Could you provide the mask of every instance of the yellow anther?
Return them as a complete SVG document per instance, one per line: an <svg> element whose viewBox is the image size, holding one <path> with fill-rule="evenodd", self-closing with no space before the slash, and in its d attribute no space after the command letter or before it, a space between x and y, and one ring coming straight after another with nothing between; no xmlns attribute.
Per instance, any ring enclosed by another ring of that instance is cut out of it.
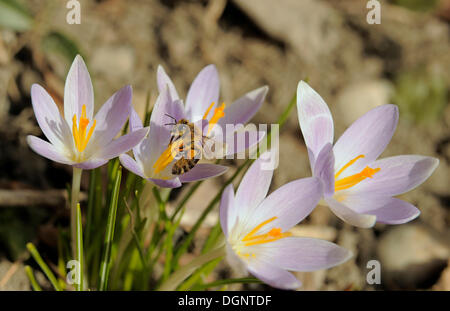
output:
<svg viewBox="0 0 450 311"><path fill-rule="evenodd" d="M86 118L86 107L87 106L83 105L78 127L77 126L77 116L75 113L72 119L72 131L74 142L76 147L79 152L83 152L85 149L92 135L96 125L96 120L93 120L92 124L87 135L86 132L87 128L90 122L90 120Z"/></svg>
<svg viewBox="0 0 450 311"><path fill-rule="evenodd" d="M364 155L360 155L350 161L339 170L335 175L335 191L343 190L350 188L354 186L362 181L367 178L372 178L374 174L381 170L380 168L372 168L367 166L359 173L343 178L338 180L339 175L346 169L353 164L359 159L364 157Z"/></svg>
<svg viewBox="0 0 450 311"><path fill-rule="evenodd" d="M267 224L277 219L277 217L273 217L263 222L258 225L245 236L241 241L246 242L243 246L249 246L268 243L281 239L285 237L291 236L291 232L282 232L281 228L273 228L267 233L259 235L253 235L260 229Z"/></svg>
<svg viewBox="0 0 450 311"><path fill-rule="evenodd" d="M174 159L178 153L179 148L180 148L183 143L183 140L178 140L173 143L169 145L163 153L162 153L153 166L154 170L155 168L155 173L157 174L166 168Z"/></svg>

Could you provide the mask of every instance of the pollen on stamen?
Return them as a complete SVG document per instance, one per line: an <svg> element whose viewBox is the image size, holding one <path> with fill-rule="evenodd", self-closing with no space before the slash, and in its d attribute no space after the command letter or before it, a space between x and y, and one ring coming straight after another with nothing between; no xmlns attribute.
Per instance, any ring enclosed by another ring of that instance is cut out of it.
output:
<svg viewBox="0 0 450 311"><path fill-rule="evenodd" d="M373 178L373 175L381 170L380 168L372 168L367 166L360 172L350 176L342 178L338 180L339 175L346 169L355 163L359 159L364 157L364 155L360 155L350 161L339 170L335 175L335 191L344 190L350 188L354 186L362 181L367 178Z"/></svg>

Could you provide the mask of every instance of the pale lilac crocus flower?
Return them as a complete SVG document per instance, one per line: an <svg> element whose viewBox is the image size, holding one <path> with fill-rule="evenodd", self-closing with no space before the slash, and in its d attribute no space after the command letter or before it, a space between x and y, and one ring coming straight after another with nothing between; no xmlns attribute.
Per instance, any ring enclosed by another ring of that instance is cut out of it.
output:
<svg viewBox="0 0 450 311"><path fill-rule="evenodd" d="M241 152L258 143L264 136L264 132L259 131L254 135L247 135L243 145L238 144L237 132L226 134L226 124L234 125L245 124L254 116L262 104L268 91L267 86L251 91L228 106L223 103L218 105L220 83L218 73L214 65L208 65L197 75L189 89L185 104L181 100L172 81L161 66L158 67L157 78L158 87L160 94L153 110L150 123L150 132L147 138L138 146L133 149L135 160L126 154L120 157L122 165L134 173L163 187L173 188L180 187L182 183L195 181L217 176L222 174L228 169L224 166L205 163L199 163L186 173L179 175L173 175L171 169L176 160L173 150L169 144L174 121L184 119L197 126L201 129L203 135L216 141L220 140L227 147L223 156ZM132 131L142 127L142 123L136 113L132 113L130 120ZM221 136L214 137L218 126L221 126Z"/></svg>
<svg viewBox="0 0 450 311"><path fill-rule="evenodd" d="M131 108L132 91L131 86L126 86L114 94L100 109L94 116L94 98L93 89L89 73L81 56L77 55L72 64L66 79L64 91L64 115L61 114L52 98L40 85L34 84L31 90L32 104L37 121L48 142L34 136L27 136L28 144L34 151L44 157L59 163L67 164L82 169L91 169L101 166L111 159L129 150L141 141L145 136L148 129L142 129L115 139L114 138L120 131L130 114Z"/></svg>
<svg viewBox="0 0 450 311"><path fill-rule="evenodd" d="M218 176L226 172L227 167L219 165L206 163L199 163L193 167L190 171L179 176L173 175L171 171L171 165L167 165L163 170L157 171L154 165L163 152L167 149L171 134L171 127L167 125L168 121L167 114L177 119L183 117L183 108L180 100L172 100L167 88L159 94L153 109L150 120L150 128L148 136L139 144L133 148L134 159L125 153L120 156L120 160L123 166L135 174L162 187L171 188L179 187L185 182L189 182L206 179L212 177ZM142 122L134 108L131 113L129 125L131 132L138 131L143 127Z"/></svg>
<svg viewBox="0 0 450 311"><path fill-rule="evenodd" d="M197 124L202 127L203 135L218 141L224 144L223 157L239 153L255 145L264 137L265 133L260 131L255 131L254 135L247 135L242 145L237 143L237 135L246 135L241 129L239 125L243 126L254 116L261 106L264 101L269 87L264 86L249 92L235 101L230 106L224 103L218 104L219 97L220 85L218 72L214 65L208 65L200 71L192 83L187 94L185 104L180 112L180 117L186 119L192 123ZM171 100L181 100L173 83L162 67L159 65L157 75L158 88L161 93L167 86ZM164 161L160 161L162 165L164 165Z"/></svg>
<svg viewBox="0 0 450 311"><path fill-rule="evenodd" d="M235 267L243 268L259 279L273 287L284 289L295 289L301 286L301 282L288 270L305 272L330 268L346 261L353 255L349 251L333 243L319 239L303 237L294 237L288 230L303 220L314 208L319 201L322 190L322 183L317 177L306 178L293 181L276 190L267 196L274 170L265 169L263 160L268 158L268 153L264 153L249 169L243 178L235 195L231 184L225 189L221 199L220 208L220 220L222 229L226 237L227 260Z"/></svg>
<svg viewBox="0 0 450 311"><path fill-rule="evenodd" d="M371 227L377 222L389 224L402 224L414 219L421 213L416 207L409 203L393 197L404 193L415 188L424 182L438 166L439 160L432 157L416 155L402 155L376 160L385 149L393 135L398 121L398 108L390 104L379 106L371 110L354 122L342 135L333 146L334 132L333 120L328 107L320 95L313 90L307 83L300 81L298 85L297 96L298 119L308 151L311 168L314 176L320 177L323 183L323 203L328 206L339 218L352 225L365 228Z"/></svg>

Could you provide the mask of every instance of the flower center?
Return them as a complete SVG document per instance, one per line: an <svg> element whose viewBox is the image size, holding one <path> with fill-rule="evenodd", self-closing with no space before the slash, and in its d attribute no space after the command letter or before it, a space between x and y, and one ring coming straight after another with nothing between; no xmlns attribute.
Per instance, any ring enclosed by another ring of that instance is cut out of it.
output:
<svg viewBox="0 0 450 311"><path fill-rule="evenodd" d="M278 218L275 216L263 222L258 225L247 234L241 241L244 242L244 246L249 246L268 243L281 239L285 237L291 236L291 232L282 232L281 228L273 228L267 233L263 234L255 235L259 230L267 224Z"/></svg>
<svg viewBox="0 0 450 311"><path fill-rule="evenodd" d="M157 174L164 170L174 159L177 155L180 148L183 148L183 139L172 142L160 156L157 160L153 166L155 174ZM222 103L222 105L214 109L214 112L209 123L207 134L208 135L214 126L221 118L225 116L224 110L225 108L225 103ZM203 119L206 120L211 110L215 103L213 101L204 114ZM191 154L192 158L194 157L192 150Z"/></svg>
<svg viewBox="0 0 450 311"><path fill-rule="evenodd" d="M367 178L371 178L376 173L382 169L379 168L372 168L367 166L360 172L356 174L346 177L339 179L338 178L345 170L352 165L359 159L365 157L364 155L360 155L355 158L351 160L338 171L335 175L335 192L341 190L350 188L354 186L362 181Z"/></svg>
<svg viewBox="0 0 450 311"><path fill-rule="evenodd" d="M78 127L77 126L77 116L75 113L72 119L73 124L72 127L72 132L76 148L80 153L84 151L91 137L96 126L96 120L93 120L92 124L88 132L86 133L90 120L86 118L86 105L83 105Z"/></svg>
<svg viewBox="0 0 450 311"><path fill-rule="evenodd" d="M241 239L238 243L234 243L232 248L240 257L245 258L255 257L255 253L247 253L243 252L244 247L252 246L257 245L264 244L276 241L283 238L293 235L289 232L282 232L282 228L272 228L269 232L262 234L255 234L263 227L278 218L275 216L262 222L254 228Z"/></svg>

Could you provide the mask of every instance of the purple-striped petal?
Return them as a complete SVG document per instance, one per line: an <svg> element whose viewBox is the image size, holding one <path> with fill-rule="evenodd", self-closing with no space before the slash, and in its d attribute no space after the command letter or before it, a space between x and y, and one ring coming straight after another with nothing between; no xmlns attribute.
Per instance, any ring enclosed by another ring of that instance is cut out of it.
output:
<svg viewBox="0 0 450 311"><path fill-rule="evenodd" d="M260 108L266 97L268 90L268 86L264 86L246 94L242 97L238 99L230 105L225 108L225 116L219 120L218 124L225 128L225 124L246 124L257 112Z"/></svg>
<svg viewBox="0 0 450 311"><path fill-rule="evenodd" d="M148 128L142 128L142 129L135 131L120 137L112 141L108 144L99 150L100 151L93 156L98 157L105 159L111 159L116 157L130 150L135 146L141 142L148 132Z"/></svg>
<svg viewBox="0 0 450 311"><path fill-rule="evenodd" d="M362 194L358 195L348 195L343 202L350 208L360 213L362 213L376 216L376 221L378 222L390 224L400 224L408 222L419 216L420 212L416 207L409 203L395 198L371 194Z"/></svg>
<svg viewBox="0 0 450 311"><path fill-rule="evenodd" d="M155 179L149 178L148 180L161 187L168 188L176 188L181 187L182 184L178 177L177 178L166 180L159 179Z"/></svg>
<svg viewBox="0 0 450 311"><path fill-rule="evenodd" d="M70 149L73 144L73 140L71 132L66 122L60 113L55 103L50 95L38 84L33 84L31 90L31 96L33 109L38 123L42 131L50 142L57 148L61 150Z"/></svg>
<svg viewBox="0 0 450 311"><path fill-rule="evenodd" d="M131 111L129 119L129 127L131 132L134 131L138 130L142 128L143 128L143 124L138 114L132 105L131 110Z"/></svg>
<svg viewBox="0 0 450 311"><path fill-rule="evenodd" d="M220 205L220 221L223 233L227 237L233 226L236 220L237 215L236 206L234 200L234 192L233 185L229 184L224 190L222 194Z"/></svg>
<svg viewBox="0 0 450 311"><path fill-rule="evenodd" d="M157 71L157 79L158 89L161 94L164 91L167 86L172 100L178 100L179 96L173 83L169 76L166 73L164 69L161 65L159 65Z"/></svg>
<svg viewBox="0 0 450 311"><path fill-rule="evenodd" d="M273 242L260 245L260 249L257 256L262 260L275 263L279 267L286 270L308 272L317 270L326 269L336 266L346 261L352 257L352 253L346 249L335 244L324 240L312 238L300 237L287 237Z"/></svg>
<svg viewBox="0 0 450 311"><path fill-rule="evenodd" d="M334 147L335 165L335 171L339 170L350 161L360 155L364 155L364 158L359 159L352 165L343 172L342 177L354 174L360 171L367 165L375 161L384 150L390 141L394 133L398 120L398 108L390 104L386 104L375 108L366 113L352 124L337 141Z"/></svg>
<svg viewBox="0 0 450 311"><path fill-rule="evenodd" d="M209 65L201 70L191 85L186 98L186 110L190 120L195 121L201 119L208 108L213 102L217 105L218 104L220 83L218 73L216 67L213 65Z"/></svg>
<svg viewBox="0 0 450 311"><path fill-rule="evenodd" d="M298 288L301 286L301 282L291 273L274 265L277 263L269 263L259 260L258 261L254 260L251 265L248 266L248 271L253 275L267 284L273 287L281 289L289 290L293 290Z"/></svg>
<svg viewBox="0 0 450 311"><path fill-rule="evenodd" d="M147 178L145 176L145 174L139 164L127 154L121 154L119 158L122 165L128 170L135 174L143 178Z"/></svg>
<svg viewBox="0 0 450 311"><path fill-rule="evenodd" d="M87 146L85 153L88 154L96 154L103 146L107 146L120 131L130 114L131 110L132 90L131 86L125 86L110 97L97 113L94 118L96 121L96 126L91 139Z"/></svg>
<svg viewBox="0 0 450 311"><path fill-rule="evenodd" d="M334 191L334 180L335 182L334 173L334 155L332 149L332 145L329 143L327 143L318 154L317 159L314 165L313 172L313 176L320 178L323 183L323 192L326 197L333 195Z"/></svg>
<svg viewBox="0 0 450 311"><path fill-rule="evenodd" d="M81 56L77 55L74 60L69 71L65 82L64 95L64 116L71 129L72 125L72 119L75 113L79 119L82 111L82 106L86 104L86 115L88 119L92 119L94 108L94 96L92 82L87 68Z"/></svg>
<svg viewBox="0 0 450 311"><path fill-rule="evenodd" d="M349 224L354 226L364 228L368 228L373 227L376 221L376 216L362 213L358 213L349 207L331 197L325 199L329 207L337 217L338 217Z"/></svg>
<svg viewBox="0 0 450 311"><path fill-rule="evenodd" d="M261 229L257 234L263 234L267 232L272 228L280 228L285 232L300 222L309 215L316 206L322 196L322 182L317 178L314 177L310 178L306 178L293 181L284 185L270 194L257 208L252 215L245 220L250 231L259 224L275 216L278 217L270 225Z"/></svg>
<svg viewBox="0 0 450 311"><path fill-rule="evenodd" d="M253 215L252 211L263 201L267 194L269 189L273 174L273 170L264 169L264 159L267 159L269 152L265 152L248 169L241 182L236 193L235 203L240 209L239 213L243 215Z"/></svg>
<svg viewBox="0 0 450 311"><path fill-rule="evenodd" d="M351 188L351 194L360 194L367 193L375 195L395 196L411 190L417 187L430 177L439 164L439 160L437 158L415 155L401 155L378 160L369 165L373 168L380 168L380 170L370 178L368 178Z"/></svg>
<svg viewBox="0 0 450 311"><path fill-rule="evenodd" d="M66 155L65 155L58 149L53 145L37 137L29 135L27 138L27 142L30 147L33 151L46 158L59 163L67 164L72 165L73 161L69 160Z"/></svg>
<svg viewBox="0 0 450 311"><path fill-rule="evenodd" d="M300 81L297 88L297 105L298 117L301 129L308 151L311 167L314 167L314 164L319 153L327 143L333 144L334 130L333 120L329 108L320 95L314 90L304 81Z"/></svg>
<svg viewBox="0 0 450 311"><path fill-rule="evenodd" d="M142 154L141 159L145 165L145 171L150 171L155 162L167 147L170 140L172 125L169 124L175 121L167 115L169 115L178 121L180 118L184 118L184 109L180 100L172 101L167 87L162 93L161 93L160 93L154 106L150 121L150 129L148 137L140 146L140 154Z"/></svg>
<svg viewBox="0 0 450 311"><path fill-rule="evenodd" d="M102 159L98 158L96 159L90 159L87 161L79 163L76 163L74 166L78 168L80 168L86 170L94 169L103 165L107 163L108 161L108 159Z"/></svg>
<svg viewBox="0 0 450 311"><path fill-rule="evenodd" d="M180 175L180 181L184 183L187 182L191 182L219 176L225 173L228 169L228 167L220 165L201 163L196 165L191 170L184 174Z"/></svg>

